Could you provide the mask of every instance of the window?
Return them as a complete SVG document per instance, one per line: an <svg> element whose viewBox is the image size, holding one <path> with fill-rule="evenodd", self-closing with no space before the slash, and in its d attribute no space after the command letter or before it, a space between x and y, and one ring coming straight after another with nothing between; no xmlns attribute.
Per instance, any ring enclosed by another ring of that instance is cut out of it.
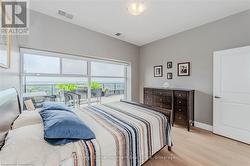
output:
<svg viewBox="0 0 250 166"><path fill-rule="evenodd" d="M95 62L91 62L91 76L105 76L120 77L124 77L124 71L125 67L124 65L114 64L107 63Z"/></svg>
<svg viewBox="0 0 250 166"><path fill-rule="evenodd" d="M98 59L81 57L55 53L45 52L27 49L21 49L22 61L22 95L24 101L31 99L36 107L39 108L44 101L61 102L73 107L80 106L85 106L91 104L106 103L128 98L128 93L127 87L131 85L128 80L128 71L129 65L124 63L119 63L111 61L103 61Z"/></svg>
<svg viewBox="0 0 250 166"><path fill-rule="evenodd" d="M35 73L58 74L60 73L60 58L56 57L52 57L44 56L29 54L24 54L24 61L23 59L24 65L24 73Z"/></svg>
<svg viewBox="0 0 250 166"><path fill-rule="evenodd" d="M74 74L83 75L87 75L87 61L79 60L64 58L62 60L62 74Z"/></svg>

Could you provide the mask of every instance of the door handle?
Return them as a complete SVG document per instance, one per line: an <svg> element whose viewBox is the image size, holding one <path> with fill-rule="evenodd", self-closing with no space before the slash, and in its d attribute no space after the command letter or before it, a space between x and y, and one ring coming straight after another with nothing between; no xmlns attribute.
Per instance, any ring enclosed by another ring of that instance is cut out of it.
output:
<svg viewBox="0 0 250 166"><path fill-rule="evenodd" d="M222 97L217 96L213 97L216 98L218 99Z"/></svg>

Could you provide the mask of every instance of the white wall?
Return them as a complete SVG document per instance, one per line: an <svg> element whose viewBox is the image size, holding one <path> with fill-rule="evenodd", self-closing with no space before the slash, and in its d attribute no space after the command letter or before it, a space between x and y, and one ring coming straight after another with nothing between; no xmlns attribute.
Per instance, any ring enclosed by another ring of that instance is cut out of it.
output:
<svg viewBox="0 0 250 166"><path fill-rule="evenodd" d="M162 86L165 81L169 82L172 87L178 87L196 89L195 104L195 121L212 125L212 90L213 76L212 74L213 70L212 57L214 51L250 45L250 9L248 11L232 16L223 19L185 32L183 32L167 38L148 44L140 48L140 99L142 102L143 98L142 91L144 86ZM181 62L191 62L191 77L177 77L177 63ZM164 65L164 77L160 78L153 78L153 66L160 64ZM167 69L166 67L167 61L173 61L173 69ZM173 80L167 80L166 77L167 72L173 72Z"/></svg>
<svg viewBox="0 0 250 166"><path fill-rule="evenodd" d="M17 46L17 41L15 36L13 36L12 43L12 48L11 57L10 61L11 61L9 69L1 68L0 66L0 90L2 90L8 88L15 87L18 91L19 89L20 82L19 75L19 50Z"/></svg>
<svg viewBox="0 0 250 166"><path fill-rule="evenodd" d="M138 87L139 87L138 83L139 71L138 63L139 57L139 47L99 33L89 30L79 26L68 23L46 15L34 11L30 11L30 31L29 35L25 36L18 36L16 50L20 47L32 48L35 49L51 51L86 56L95 57L125 61L131 63L132 79L132 99L136 101L139 97L138 96L139 92ZM14 74L15 78L19 73L19 55L17 51L12 58L12 67L8 70L0 69L1 81L1 85L0 89L4 89L13 86L19 88L19 81L17 84L17 79L13 80L11 75Z"/></svg>

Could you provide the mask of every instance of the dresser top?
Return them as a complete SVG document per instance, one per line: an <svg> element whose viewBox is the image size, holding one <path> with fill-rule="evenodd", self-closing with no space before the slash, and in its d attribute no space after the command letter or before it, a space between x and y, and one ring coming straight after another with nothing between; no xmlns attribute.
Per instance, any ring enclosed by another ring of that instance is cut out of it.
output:
<svg viewBox="0 0 250 166"><path fill-rule="evenodd" d="M194 89L180 88L171 88L157 87L145 87L143 88L156 89L169 90L183 91L194 91Z"/></svg>

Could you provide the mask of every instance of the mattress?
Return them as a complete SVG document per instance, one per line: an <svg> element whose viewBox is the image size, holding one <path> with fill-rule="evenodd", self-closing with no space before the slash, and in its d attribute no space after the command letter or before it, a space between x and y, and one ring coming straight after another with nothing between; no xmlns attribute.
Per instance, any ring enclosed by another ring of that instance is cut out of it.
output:
<svg viewBox="0 0 250 166"><path fill-rule="evenodd" d="M64 145L56 146L48 144L43 138L44 131L41 121L37 121L36 123L18 127L17 125L15 129L10 131L7 137L6 143L0 152L0 164L9 164L44 165L51 165L94 166L136 166L141 165L153 155L166 145L171 146L171 126L164 115L160 113L138 106L122 102L114 102L108 104L96 105L82 108L78 108L74 110L84 123L87 124L96 135L96 139L85 141L82 140Z"/></svg>

